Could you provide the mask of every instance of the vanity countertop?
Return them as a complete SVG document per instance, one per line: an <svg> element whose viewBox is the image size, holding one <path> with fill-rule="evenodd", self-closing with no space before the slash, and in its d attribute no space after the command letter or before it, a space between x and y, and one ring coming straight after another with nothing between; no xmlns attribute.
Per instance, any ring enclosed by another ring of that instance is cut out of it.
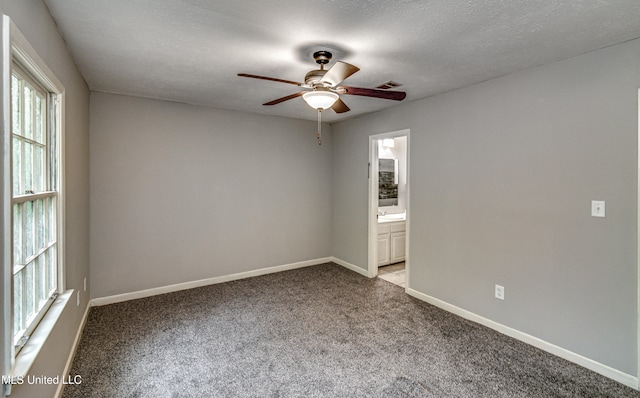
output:
<svg viewBox="0 0 640 398"><path fill-rule="evenodd" d="M397 214L392 214L382 215L378 216L378 223L380 223L402 222L406 221L406 213L401 213Z"/></svg>

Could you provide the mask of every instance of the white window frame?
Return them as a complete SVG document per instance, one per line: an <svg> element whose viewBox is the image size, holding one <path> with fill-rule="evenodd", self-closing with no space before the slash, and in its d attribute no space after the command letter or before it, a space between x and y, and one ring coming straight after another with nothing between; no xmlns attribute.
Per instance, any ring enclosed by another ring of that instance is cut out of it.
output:
<svg viewBox="0 0 640 398"><path fill-rule="evenodd" d="M40 57L8 16L2 15L2 83L3 87L2 106L3 119L2 146L3 153L2 162L2 216L3 245L2 249L3 295L3 320L2 347L5 354L2 360L2 374L12 376L18 379L26 375L70 298L72 292L65 290L65 183L65 163L64 158L65 136L65 88ZM12 218L13 208L12 204L11 163L11 72L13 63L18 65L42 86L55 100L53 106L54 120L57 137L58 179L57 200L57 264L58 268L57 283L57 293L63 293L57 297L32 334L24 349L16 355L13 340L13 260ZM8 395L11 386L4 383L3 395Z"/></svg>
<svg viewBox="0 0 640 398"><path fill-rule="evenodd" d="M24 146L30 141L35 151L38 146L44 147L44 162L43 166L46 170L41 169L41 185L44 181L45 186L41 188L38 192L27 193L21 190L17 195L13 191L12 200L12 206L21 205L27 202L32 202L34 207L34 217L38 217L38 212L35 205L38 200L42 201L41 206L45 207L42 211L46 221L47 217L46 213L46 199L52 199L56 203L55 208L54 215L57 215L58 183L58 177L57 166L53 170L51 166L53 160L57 164L59 156L57 133L57 127L55 124L57 109L57 95L50 93L27 71L20 65L14 62L12 65L12 82L14 76L43 97L44 101L45 115L45 132L44 143L38 142L35 137L29 139L25 137L19 136L14 137L16 131L16 127L12 125L12 141L11 145L14 145L16 138L21 142L22 155L26 154ZM57 251L57 234L61 229L56 216L55 221L55 239L52 243L43 245L37 239L40 234L38 230L34 230L35 252L31 254L31 260L27 259L26 248L22 248L22 255L25 257L21 269L28 267L30 262L34 263L30 266L35 268L37 263L35 259L46 255L46 252L55 246L54 252L56 253L56 275L55 288L42 307L37 309L36 313L32 315L25 329L20 331L17 335L13 335L14 349L14 355L18 355L20 350L23 348L27 341L42 319L59 293L61 293L59 279ZM25 173L24 167L27 163L34 160L25 158L21 166L20 176ZM39 307L41 303L36 303L38 298L33 296L34 306ZM13 264L14 268L13 272L16 273L16 261L14 257ZM14 313L12 318L15 326L16 313ZM16 221L14 212L13 226L15 229ZM17 288L15 287L15 274L13 277L13 289ZM18 95L22 98L24 94L19 91ZM13 121L13 112L16 110L12 110L11 120ZM15 165L12 158L12 169ZM25 228L22 228L22 233L26 232ZM15 152L12 146L12 156ZM14 169L11 176L15 176ZM23 226L24 219L20 221ZM13 178L12 185L16 182ZM40 283L38 278L35 283ZM45 276L48 272L45 269ZM15 301L13 309L15 310ZM34 223L37 223L34 218Z"/></svg>

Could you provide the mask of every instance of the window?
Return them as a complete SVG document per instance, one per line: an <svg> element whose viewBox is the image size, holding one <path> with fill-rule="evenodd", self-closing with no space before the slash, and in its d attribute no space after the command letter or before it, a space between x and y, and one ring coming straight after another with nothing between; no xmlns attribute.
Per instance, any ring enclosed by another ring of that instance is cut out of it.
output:
<svg viewBox="0 0 640 398"><path fill-rule="evenodd" d="M64 291L64 133L65 88L7 15L3 15L0 20L3 55L2 78L2 115L3 125L0 136L0 143L8 156L0 156L0 179L2 186L0 193L0 220L2 235L0 255L2 266L2 296L3 328L0 354L3 379L1 396L10 395L13 380L24 380L70 300L73 290Z"/></svg>
<svg viewBox="0 0 640 398"><path fill-rule="evenodd" d="M55 299L59 290L58 231L58 212L59 184L58 180L59 148L54 108L56 96L50 93L19 65L14 63L11 72L11 193L13 250L12 254L13 276L13 334L14 354L18 353Z"/></svg>

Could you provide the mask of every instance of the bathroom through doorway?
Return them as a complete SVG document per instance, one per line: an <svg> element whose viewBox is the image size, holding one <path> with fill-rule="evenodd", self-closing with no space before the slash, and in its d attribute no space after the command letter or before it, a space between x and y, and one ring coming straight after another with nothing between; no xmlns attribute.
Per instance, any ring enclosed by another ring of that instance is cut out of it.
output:
<svg viewBox="0 0 640 398"><path fill-rule="evenodd" d="M397 131L370 136L369 145L369 240L368 273L370 277L379 277L406 289L409 285L409 227L409 130Z"/></svg>

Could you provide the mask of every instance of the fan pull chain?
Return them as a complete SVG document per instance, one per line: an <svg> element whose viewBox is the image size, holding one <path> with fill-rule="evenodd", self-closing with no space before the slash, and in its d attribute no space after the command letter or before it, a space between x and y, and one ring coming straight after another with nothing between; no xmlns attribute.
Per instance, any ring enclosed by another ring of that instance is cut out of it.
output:
<svg viewBox="0 0 640 398"><path fill-rule="evenodd" d="M322 141L321 140L321 115L322 109L320 108L318 108L318 126L317 137L318 145L321 145Z"/></svg>

